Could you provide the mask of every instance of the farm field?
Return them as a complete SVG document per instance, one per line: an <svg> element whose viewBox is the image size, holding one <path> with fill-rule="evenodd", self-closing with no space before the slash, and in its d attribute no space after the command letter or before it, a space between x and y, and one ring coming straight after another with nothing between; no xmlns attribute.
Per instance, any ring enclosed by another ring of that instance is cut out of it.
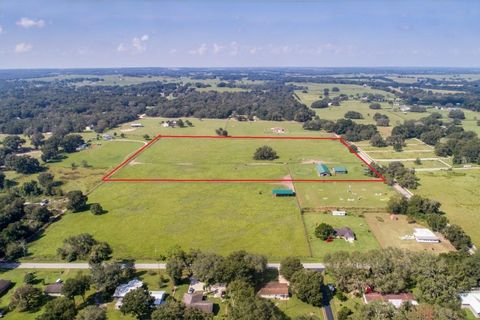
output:
<svg viewBox="0 0 480 320"><path fill-rule="evenodd" d="M176 138L162 137L126 165L113 174L113 179L225 179L281 179L291 176L294 180L303 179L325 180L368 179L363 172L368 167L337 140L309 140L267 139L201 138ZM271 161L262 161L252 160L255 150L264 145L270 146L278 153L278 159ZM316 163L324 163L331 169L336 166L345 166L348 170L348 174L340 174L324 177L320 177L316 169Z"/></svg>
<svg viewBox="0 0 480 320"><path fill-rule="evenodd" d="M329 214L321 213L305 213L303 216L306 226L309 241L313 252L321 253L321 256L339 251L349 251L347 252L359 251L363 252L380 248L379 244L371 232L364 218L355 215L339 216L333 216ZM348 242L343 239L336 239L330 243L316 238L314 232L316 226L321 223L326 223L335 228L348 227L356 234L356 240L352 243Z"/></svg>
<svg viewBox="0 0 480 320"><path fill-rule="evenodd" d="M32 243L29 249L34 260L57 260L56 249L61 246L63 239L73 234L90 233L99 240L108 242L113 248L115 258L125 258L141 260L154 260L176 244L186 249L197 248L205 251L226 254L236 250L245 250L266 255L275 261L287 255L309 256L308 248L303 229L300 213L294 198L272 198L270 189L278 187L270 184L136 184L109 183L99 187L89 195L90 202L100 202L108 213L98 216L92 215L89 211L67 214L59 221L49 227L43 237Z"/></svg>
<svg viewBox="0 0 480 320"><path fill-rule="evenodd" d="M390 247L414 251L422 251L439 254L455 250L454 247L439 234L437 234L443 241L437 244L423 243L416 242L415 240L402 240L401 237L413 234L414 228L420 228L425 227L415 223L408 223L406 216L398 215L396 220L390 219L390 215L386 213L365 213L365 219L375 237L381 245L382 248L386 248Z"/></svg>
<svg viewBox="0 0 480 320"><path fill-rule="evenodd" d="M182 128L164 128L159 125L163 118L146 118L140 120L145 126L125 133L120 139L120 130L132 128L128 125L109 131L118 135L111 141L98 140L87 132L93 144L90 148L71 154L60 162L48 164L53 173L65 183L62 187L66 190L80 189L89 193L89 203L99 202L108 213L96 217L88 211L77 213L68 213L57 222L48 227L43 235L29 245L30 255L24 260L37 261L59 261L55 250L61 246L63 239L71 235L87 232L99 240L108 242L113 248L115 258L132 258L142 261L153 261L177 244L186 249L193 248L224 254L237 250L245 250L266 255L273 262L289 255L299 256L306 261L320 261L325 251L315 249L310 253L301 216L301 208L319 208L327 206L373 208L383 208L394 191L384 183L294 183L297 198L276 198L271 195L272 189L292 187L292 184L252 183L229 184L215 183L166 183L108 183L100 184L102 176L144 144L143 134L197 134L211 135L216 128L228 126L230 132L238 134L249 132L260 135L272 135L271 128L280 126L287 129L287 134L298 136L305 133L322 137L322 133L304 131L299 124L267 121L241 122L230 120L192 120L194 127ZM309 141L305 144L299 144L297 140L290 144L283 144L284 140L268 141L280 155L277 164L248 166L248 174L253 173L253 178L266 177L282 178L289 174L295 177L303 177L301 161L317 159L333 164L345 157L352 160L364 176L361 162L336 140ZM172 163L207 162L216 157L219 164L229 160L225 156L234 153L238 162L253 163L252 154L257 145L235 145L239 142L220 139L216 140L225 150L218 155L207 146L196 143L172 145L173 140L158 141L158 150L137 159L138 162L158 162L153 166L132 165L125 168L127 174L163 174L162 162L157 161L163 157ZM204 170L230 174L230 168L214 165L196 167L196 174L205 174ZM192 175L190 166L180 165L174 170L167 168L173 175ZM317 178L313 163L308 165L311 177ZM316 143L327 143L325 148L317 148ZM350 177L357 174L352 164ZM281 163L286 160L293 162L287 166Z"/></svg>
<svg viewBox="0 0 480 320"><path fill-rule="evenodd" d="M451 223L460 225L472 239L478 248L480 244L480 234L478 231L480 225L479 221L480 215L479 206L480 208L480 170L466 170L462 172L457 171L453 172L418 172L417 175L420 179L420 185L418 189L415 193L441 202L442 206L441 209L445 212Z"/></svg>

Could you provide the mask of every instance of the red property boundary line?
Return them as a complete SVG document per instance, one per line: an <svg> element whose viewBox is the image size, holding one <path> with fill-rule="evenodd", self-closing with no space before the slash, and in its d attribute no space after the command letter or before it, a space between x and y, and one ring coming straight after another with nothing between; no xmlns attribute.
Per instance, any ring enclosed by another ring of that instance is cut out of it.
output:
<svg viewBox="0 0 480 320"><path fill-rule="evenodd" d="M222 183L231 183L254 182L260 183L285 182L312 182L317 183L340 182L347 182L351 183L360 182L385 182L385 178L373 167L355 152L351 146L342 137L313 137L309 136L305 137L264 136L231 136L193 135L163 135L159 134L145 145L139 149L109 172L102 178L102 182L122 182L145 183L168 182L199 182ZM144 151L151 146L161 138L192 139L264 139L287 140L325 140L338 141L341 143L363 163L378 177L374 179L344 179L340 180L332 179L183 179L161 178L111 178L114 174L137 157Z"/></svg>

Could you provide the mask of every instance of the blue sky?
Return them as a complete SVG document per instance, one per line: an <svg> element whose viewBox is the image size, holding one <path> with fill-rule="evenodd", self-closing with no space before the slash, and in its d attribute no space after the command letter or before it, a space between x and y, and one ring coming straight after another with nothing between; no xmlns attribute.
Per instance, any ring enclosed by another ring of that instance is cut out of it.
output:
<svg viewBox="0 0 480 320"><path fill-rule="evenodd" d="M447 66L480 67L480 1L420 0L386 0L382 1L358 0L258 0L196 0L157 1L149 0L62 0L0 0L0 68L89 67L128 67L133 66L182 67L249 67L274 66L325 67L358 66Z"/></svg>

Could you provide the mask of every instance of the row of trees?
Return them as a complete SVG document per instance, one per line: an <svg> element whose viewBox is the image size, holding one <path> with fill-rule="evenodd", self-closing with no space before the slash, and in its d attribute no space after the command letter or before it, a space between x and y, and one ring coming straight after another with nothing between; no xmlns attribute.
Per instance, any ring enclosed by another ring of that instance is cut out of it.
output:
<svg viewBox="0 0 480 320"><path fill-rule="evenodd" d="M349 119L340 119L335 122L330 120L320 119L317 115L313 120L305 122L303 126L304 130L311 130L315 131L324 130L328 132L332 132L342 136L346 139L350 141L355 141L368 140L374 135L379 132L378 131L375 125L370 125L358 124Z"/></svg>

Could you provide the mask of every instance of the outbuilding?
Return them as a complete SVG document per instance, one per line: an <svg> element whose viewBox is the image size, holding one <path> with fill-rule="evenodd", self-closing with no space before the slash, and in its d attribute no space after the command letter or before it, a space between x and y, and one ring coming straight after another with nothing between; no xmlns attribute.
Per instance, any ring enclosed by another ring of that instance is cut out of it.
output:
<svg viewBox="0 0 480 320"><path fill-rule="evenodd" d="M413 294L409 293L389 294L384 294L373 292L369 293L364 293L363 297L365 304L377 301L391 303L395 308L399 308L405 303L409 303L413 305L418 305L418 303L414 298Z"/></svg>
<svg viewBox="0 0 480 320"><path fill-rule="evenodd" d="M436 243L440 242L440 239L430 230L426 228L416 228L415 227L413 236L414 235L416 242L432 243Z"/></svg>
<svg viewBox="0 0 480 320"><path fill-rule="evenodd" d="M9 280L0 279L0 296L7 292L12 285L12 282Z"/></svg>
<svg viewBox="0 0 480 320"><path fill-rule="evenodd" d="M317 173L321 176L331 176L331 173L328 167L324 164L317 164L316 167Z"/></svg>
<svg viewBox="0 0 480 320"><path fill-rule="evenodd" d="M295 196L295 191L294 191L290 189L273 189L272 192L273 195L277 197L282 197Z"/></svg>
<svg viewBox="0 0 480 320"><path fill-rule="evenodd" d="M335 174L347 174L348 172L347 168L342 166L337 166L333 168L334 175Z"/></svg>
<svg viewBox="0 0 480 320"><path fill-rule="evenodd" d="M347 215L346 211L342 210L331 210L331 215L334 216L345 216Z"/></svg>

